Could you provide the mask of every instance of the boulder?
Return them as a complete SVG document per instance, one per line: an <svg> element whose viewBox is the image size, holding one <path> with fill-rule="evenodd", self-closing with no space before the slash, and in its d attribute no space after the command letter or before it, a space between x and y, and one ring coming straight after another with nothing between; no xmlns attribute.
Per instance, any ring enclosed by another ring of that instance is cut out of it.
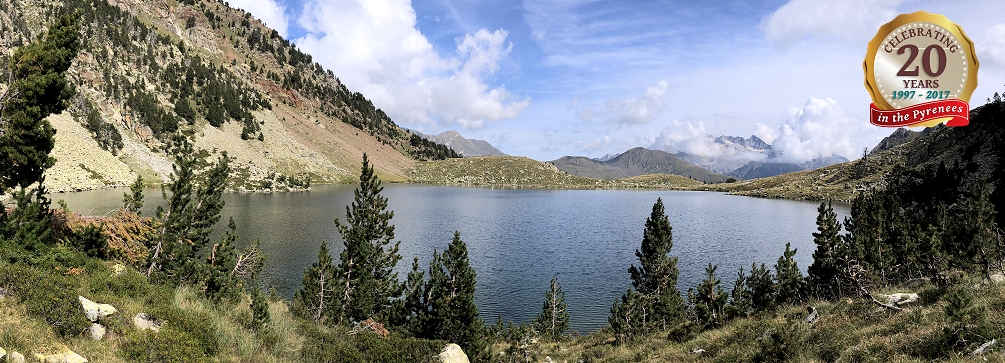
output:
<svg viewBox="0 0 1005 363"><path fill-rule="evenodd" d="M133 323L135 327L139 330L151 330L155 332L158 332L165 322L157 320L152 318L146 313L138 313L133 319Z"/></svg>
<svg viewBox="0 0 1005 363"><path fill-rule="evenodd" d="M102 325L97 323L92 323L88 330L88 335L94 340L101 340L104 336L106 332L106 328Z"/></svg>
<svg viewBox="0 0 1005 363"><path fill-rule="evenodd" d="M440 362L445 363L469 363L468 358L461 348L461 347L454 343L450 343L443 349L439 355Z"/></svg>
<svg viewBox="0 0 1005 363"><path fill-rule="evenodd" d="M78 296L82 306L88 319L93 322L96 322L117 312L117 310L112 306L108 304L100 304L92 301L82 296Z"/></svg>
<svg viewBox="0 0 1005 363"><path fill-rule="evenodd" d="M997 342L995 338L983 344L973 351L971 352L971 356L977 356L982 355L996 345Z"/></svg>
<svg viewBox="0 0 1005 363"><path fill-rule="evenodd" d="M25 363L25 357L21 353L14 351L12 351L9 356L7 362L10 363Z"/></svg>
<svg viewBox="0 0 1005 363"><path fill-rule="evenodd" d="M1 299L5 298L7 294L7 290L1 287L0 288L0 299ZM0 358L2 358L1 356Z"/></svg>
<svg viewBox="0 0 1005 363"><path fill-rule="evenodd" d="M68 350L62 353L49 355L36 354L36 358L40 361L46 363L84 363L88 362L88 360L74 352Z"/></svg>
<svg viewBox="0 0 1005 363"><path fill-rule="evenodd" d="M814 323L818 318L818 310L814 308L816 307L809 306L808 308L807 306L808 314L804 319L803 321L810 324Z"/></svg>
<svg viewBox="0 0 1005 363"><path fill-rule="evenodd" d="M886 299L889 304L893 304L897 306L901 306L905 305L919 301L919 295L916 293L895 293L887 295L878 295L881 297Z"/></svg>
<svg viewBox="0 0 1005 363"><path fill-rule="evenodd" d="M706 352L704 349L700 348L696 348L691 351L692 356L693 355L700 355Z"/></svg>
<svg viewBox="0 0 1005 363"><path fill-rule="evenodd" d="M6 350L4 350L1 346L0 349L0 359L1 359L6 356Z"/></svg>

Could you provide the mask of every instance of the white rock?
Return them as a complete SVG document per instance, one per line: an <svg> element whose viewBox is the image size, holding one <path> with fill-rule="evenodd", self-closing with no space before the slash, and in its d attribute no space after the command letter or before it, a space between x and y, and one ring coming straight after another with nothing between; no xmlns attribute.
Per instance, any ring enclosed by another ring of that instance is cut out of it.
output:
<svg viewBox="0 0 1005 363"><path fill-rule="evenodd" d="M6 357L6 350L5 350L2 348L0 348L0 359L2 359L5 355Z"/></svg>
<svg viewBox="0 0 1005 363"><path fill-rule="evenodd" d="M90 321L95 322L117 312L117 310L112 306L108 304L100 304L92 301L82 296L78 296L79 299L87 317Z"/></svg>
<svg viewBox="0 0 1005 363"><path fill-rule="evenodd" d="M806 323L812 324L813 323L817 320L818 316L818 310L811 306L807 308L808 312L808 315L802 320Z"/></svg>
<svg viewBox="0 0 1005 363"><path fill-rule="evenodd" d="M126 273L127 269L126 268L123 264L115 264L113 267L113 275L116 276L120 276Z"/></svg>
<svg viewBox="0 0 1005 363"><path fill-rule="evenodd" d="M146 330L148 329L158 333L164 322L153 319L146 313L138 313L133 319L133 323L135 327L139 330Z"/></svg>
<svg viewBox="0 0 1005 363"><path fill-rule="evenodd" d="M442 350L438 357L442 363L470 363L468 358L461 348L461 347L454 343L450 343Z"/></svg>
<svg viewBox="0 0 1005 363"><path fill-rule="evenodd" d="M8 363L25 363L25 358L21 353L14 351L12 351L9 356L8 359Z"/></svg>
<svg viewBox="0 0 1005 363"><path fill-rule="evenodd" d="M92 323L88 331L90 337L94 340L101 340L104 336L106 332L106 328L102 325L97 323Z"/></svg>
<svg viewBox="0 0 1005 363"><path fill-rule="evenodd" d="M976 356L981 355L988 351L991 348L997 343L996 339L992 339L971 352L971 356Z"/></svg>
<svg viewBox="0 0 1005 363"><path fill-rule="evenodd" d="M704 349L700 348L696 348L690 352L692 353L690 354L696 355L700 355L704 353L705 351Z"/></svg>
<svg viewBox="0 0 1005 363"><path fill-rule="evenodd" d="M45 363L84 363L88 362L88 360L74 352L68 350L68 351L61 353L57 354L47 355L36 354L36 358Z"/></svg>
<svg viewBox="0 0 1005 363"><path fill-rule="evenodd" d="M888 295L880 295L883 297L891 304L894 304L898 306L902 306L908 304L913 303L919 300L919 295L916 293L896 293Z"/></svg>

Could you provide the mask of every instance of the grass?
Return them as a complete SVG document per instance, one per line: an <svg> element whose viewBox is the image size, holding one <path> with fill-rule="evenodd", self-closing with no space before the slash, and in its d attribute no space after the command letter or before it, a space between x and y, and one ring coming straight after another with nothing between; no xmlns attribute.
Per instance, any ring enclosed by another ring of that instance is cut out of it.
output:
<svg viewBox="0 0 1005 363"><path fill-rule="evenodd" d="M953 325L944 311L947 303L942 290L930 285L914 289L925 298L899 312L888 311L864 299L831 301L812 301L803 305L786 306L756 316L734 320L724 327L692 334L680 340L665 333L656 333L644 336L624 345L616 345L612 332L607 327L596 333L559 342L538 342L528 347L529 355L539 362L549 357L556 362L674 362L683 361L706 362L757 362L761 361L820 362L926 362L934 361L966 362L975 360L1001 362L1005 360L1000 350L977 358L968 355L979 345L1005 333L1005 285L985 283L975 278L961 283L975 298L975 303L986 308L986 317L992 328L984 336L955 346L947 333ZM818 309L819 318L812 324L803 321L807 313L807 305ZM888 288L875 293L905 292L912 290ZM702 354L691 353L698 349L704 349Z"/></svg>
<svg viewBox="0 0 1005 363"><path fill-rule="evenodd" d="M689 189L702 187L703 183L689 178L676 175L660 174L647 175L623 179L609 180L586 178L565 173L548 163L539 162L525 157L495 156L419 162L405 173L411 182L429 184L508 188L552 188L575 189L632 189L636 188L657 189Z"/></svg>

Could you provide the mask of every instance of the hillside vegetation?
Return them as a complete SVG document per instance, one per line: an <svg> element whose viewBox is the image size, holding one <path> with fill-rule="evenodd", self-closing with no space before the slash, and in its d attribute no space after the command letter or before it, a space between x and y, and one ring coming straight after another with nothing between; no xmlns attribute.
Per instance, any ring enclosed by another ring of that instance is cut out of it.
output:
<svg viewBox="0 0 1005 363"><path fill-rule="evenodd" d="M361 94L351 91L332 73L248 13L215 1L133 0L0 0L0 24L7 53L43 34L47 25L60 14L80 12L81 49L68 71L68 82L75 88L67 110L48 119L57 131L54 167L49 170L46 185L53 191L69 191L128 185L138 175L144 175L149 183L163 183L171 172L171 160L166 151L175 135L185 135L208 160L225 152L235 163L231 189L248 190L294 187L283 182L292 178L320 183L351 183L364 151L386 180L404 181L404 172L417 160L450 157L449 148L411 136Z"/></svg>
<svg viewBox="0 0 1005 363"><path fill-rule="evenodd" d="M593 179L567 174L550 163L539 162L525 157L487 156L458 159L420 162L405 174L412 182L445 185L473 186L511 188L557 188L580 189L609 188L653 188L684 189L701 186L701 182L680 175L655 174L612 180Z"/></svg>

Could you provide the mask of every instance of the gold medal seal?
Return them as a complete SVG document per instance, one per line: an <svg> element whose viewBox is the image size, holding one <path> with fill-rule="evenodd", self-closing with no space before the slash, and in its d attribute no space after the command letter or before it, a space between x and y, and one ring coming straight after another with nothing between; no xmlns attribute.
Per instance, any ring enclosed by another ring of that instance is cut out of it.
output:
<svg viewBox="0 0 1005 363"><path fill-rule="evenodd" d="M902 14L880 28L876 35L870 42L863 65L865 73L865 85L872 97L870 121L874 125L888 127L899 127L903 126L924 127L945 123L949 126L966 126L969 121L969 100L977 85L977 73L979 65L972 41L966 36L961 27L941 15L919 11L911 14Z"/></svg>

